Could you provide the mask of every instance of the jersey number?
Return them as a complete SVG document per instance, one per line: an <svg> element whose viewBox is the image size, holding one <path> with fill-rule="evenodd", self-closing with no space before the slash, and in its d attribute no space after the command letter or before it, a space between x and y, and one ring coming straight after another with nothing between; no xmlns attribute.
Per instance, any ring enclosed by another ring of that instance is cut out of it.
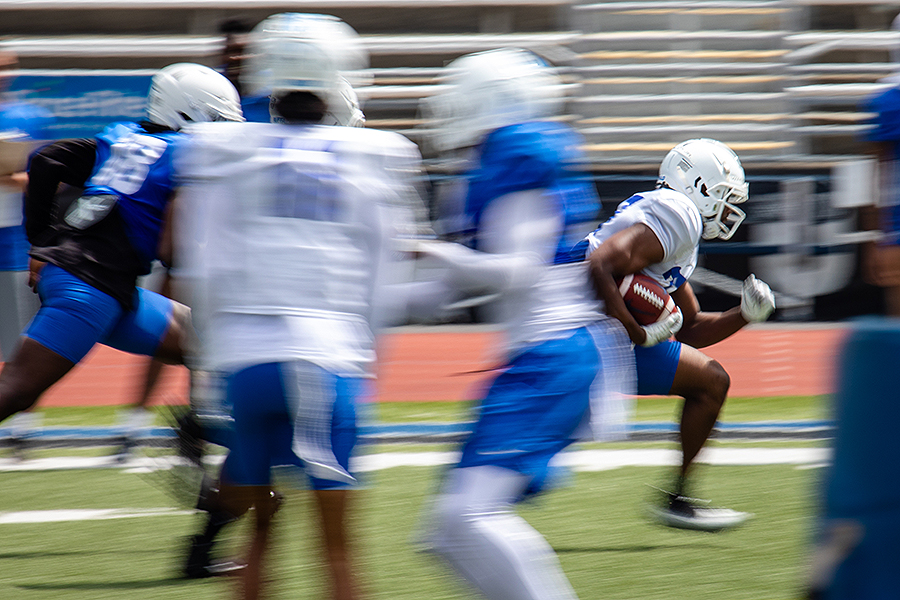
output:
<svg viewBox="0 0 900 600"><path fill-rule="evenodd" d="M110 188L124 195L130 195L135 193L141 188L149 173L151 166L160 158L167 148L167 142L161 139L143 135L131 134L114 143L110 149L110 156L96 175L92 179L90 183Z"/></svg>

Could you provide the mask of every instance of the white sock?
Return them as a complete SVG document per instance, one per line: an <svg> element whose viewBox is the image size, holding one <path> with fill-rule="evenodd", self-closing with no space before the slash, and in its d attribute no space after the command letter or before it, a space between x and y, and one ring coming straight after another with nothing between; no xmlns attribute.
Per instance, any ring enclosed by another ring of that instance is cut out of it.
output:
<svg viewBox="0 0 900 600"><path fill-rule="evenodd" d="M140 430L152 426L156 416L153 412L142 407L135 408L129 407L130 408L121 409L118 414L118 422L126 429L126 435L133 436Z"/></svg>
<svg viewBox="0 0 900 600"><path fill-rule="evenodd" d="M20 436L27 432L40 427L42 420L42 414L35 412L26 411L17 413L10 418L8 422L8 426L12 431L13 436Z"/></svg>

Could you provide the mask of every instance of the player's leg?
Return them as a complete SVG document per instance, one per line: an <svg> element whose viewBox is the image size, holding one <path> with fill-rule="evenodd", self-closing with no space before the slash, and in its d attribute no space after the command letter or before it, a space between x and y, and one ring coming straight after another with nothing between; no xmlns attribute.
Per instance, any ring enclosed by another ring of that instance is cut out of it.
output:
<svg viewBox="0 0 900 600"><path fill-rule="evenodd" d="M638 381L638 395L671 395L680 396L684 399L680 421L680 433L682 449L681 478L686 475L692 462L708 438L724 403L730 383L728 375L720 364L696 349L672 340L668 340L649 348L638 347L634 349Z"/></svg>
<svg viewBox="0 0 900 600"><path fill-rule="evenodd" d="M7 363L0 374L0 422L15 413L34 406L42 393L69 372L112 327L122 312L120 305L112 298L54 265L48 265L42 270L38 288L43 304L27 329L18 352L11 362Z"/></svg>
<svg viewBox="0 0 900 600"><path fill-rule="evenodd" d="M331 584L331 599L336 600L353 600L359 597L359 592L352 551L352 535L348 527L348 515L357 482L341 477L334 479L312 476L310 482L318 508L321 534L321 545ZM356 446L358 435L356 407L358 400L365 392L366 380L359 378L345 378L335 376L316 367L313 371L302 369L295 372L298 376L296 380L300 394L299 401L303 401L302 394L331 398L331 424L330 450L337 464L346 474L350 472L350 458ZM299 427L301 432L316 428ZM304 412L298 410L298 417Z"/></svg>
<svg viewBox="0 0 900 600"><path fill-rule="evenodd" d="M130 429L132 424L142 426L146 419L147 406L165 365L162 361L151 358L144 373L137 398L127 411L124 419L126 427ZM161 278L161 282L148 285L146 280L140 286L146 289L158 289L160 294L168 298L171 297L171 275L167 269L159 275L158 263L154 263L154 271L147 279L154 280Z"/></svg>
<svg viewBox="0 0 900 600"><path fill-rule="evenodd" d="M452 469L434 505L432 533L427 541L430 550L440 556L467 581L491 600L562 600L576 597L562 570L555 553L540 533L514 512L513 505L522 495L530 484L530 477L512 470L491 465Z"/></svg>
<svg viewBox="0 0 900 600"><path fill-rule="evenodd" d="M590 389L600 365L596 343L586 330L579 330L567 338L542 343L520 354L493 382L479 409L479 419L464 448L458 467L451 472L435 504L434 520L427 544L472 585L492 600L523 599L563 599L575 596L552 550L540 534L513 511L513 504L527 494L536 493L546 479L551 458L573 441L574 432L583 421L590 404Z"/></svg>
<svg viewBox="0 0 900 600"><path fill-rule="evenodd" d="M281 364L269 363L246 368L228 377L227 389L228 403L233 406L234 424L231 451L221 474L219 500L224 508L233 515L243 514L251 506L255 507L256 516L245 560L246 564L240 575L240 598L257 599L263 587L267 553L273 516L278 507L278 502L271 490L271 466L283 463L277 457L290 452L293 421L286 405Z"/></svg>
<svg viewBox="0 0 900 600"><path fill-rule="evenodd" d="M26 270L18 270L0 271L0 350L4 363L12 361L22 341L22 334L40 306L39 298L28 286L30 272ZM21 456L27 444L27 433L39 426L40 414L30 409L16 413L7 424L15 454ZM25 255L27 248L23 248L21 255Z"/></svg>
<svg viewBox="0 0 900 600"><path fill-rule="evenodd" d="M278 508L278 501L273 495L269 486L232 486L223 482L221 492L228 511L245 514L252 506L255 516L250 541L246 548L245 558L246 564L239 572L239 597L245 600L255 600L261 596L264 580L265 558L270 544L272 519Z"/></svg>
<svg viewBox="0 0 900 600"><path fill-rule="evenodd" d="M729 375L720 364L695 348L673 341L667 341L650 348L634 348L638 377L638 394L643 395L675 395L684 397L680 422L680 435L682 450L682 461L673 485L659 504L650 506L651 515L662 524L676 528L717 531L740 525L749 518L750 514L727 509L709 508L692 501L685 492L687 476L695 458L707 441L725 401L730 383Z"/></svg>
<svg viewBox="0 0 900 600"><path fill-rule="evenodd" d="M168 364L183 364L186 346L191 327L190 308L155 292L138 288L135 293L132 309L121 316L113 329L103 341L106 345L123 351L152 357Z"/></svg>
<svg viewBox="0 0 900 600"><path fill-rule="evenodd" d="M355 578L351 553L351 546L347 530L347 520L348 506L353 492L346 489L331 489L329 490L315 490L314 493L321 523L322 544L330 578L332 592L331 597L335 600L353 600L358 597L356 590Z"/></svg>
<svg viewBox="0 0 900 600"><path fill-rule="evenodd" d="M199 532L190 538L190 546L183 572L187 578L201 578L232 573L245 567L245 563L216 557L212 552L219 535L226 527L240 518L250 506L239 505L230 507L223 504L221 489L222 483L219 477L208 474L202 464L205 444L212 444L230 449L233 444L233 421L230 407L226 404L224 384L225 379L217 374L193 369L190 374L190 408L179 416L174 426L177 434L179 455L187 461L198 465L204 472L195 508L203 512L203 523ZM228 472L228 463L232 460L230 454L226 457L222 472Z"/></svg>
<svg viewBox="0 0 900 600"><path fill-rule="evenodd" d="M253 491L243 487L229 487L226 479L215 480L211 477L204 475L196 508L204 513L204 521L200 532L190 538L190 545L183 571L184 576L190 579L203 578L230 574L246 567L245 563L214 557L213 550L217 539L224 528L242 517L253 505L256 500ZM222 472L228 472L228 456Z"/></svg>
<svg viewBox="0 0 900 600"><path fill-rule="evenodd" d="M679 428L682 450L682 461L680 472L682 478L686 477L691 465L711 434L726 399L730 383L730 377L721 364L692 347L683 344L674 379L669 393L684 398Z"/></svg>
<svg viewBox="0 0 900 600"><path fill-rule="evenodd" d="M36 404L40 396L74 367L75 363L51 350L32 339L26 338L22 343L14 359L6 363L0 375L0 421L22 411L28 410Z"/></svg>

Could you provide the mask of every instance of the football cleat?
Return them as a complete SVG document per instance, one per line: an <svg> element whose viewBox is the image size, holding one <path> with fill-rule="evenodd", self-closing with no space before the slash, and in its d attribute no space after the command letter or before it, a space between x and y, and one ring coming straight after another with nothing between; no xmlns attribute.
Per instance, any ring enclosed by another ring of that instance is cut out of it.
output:
<svg viewBox="0 0 900 600"><path fill-rule="evenodd" d="M702 506L705 502L675 494L668 494L661 505L651 505L648 510L652 519L666 526L681 529L711 532L717 532L734 528L741 525L752 517L751 513L737 511L730 509Z"/></svg>
<svg viewBox="0 0 900 600"><path fill-rule="evenodd" d="M191 537L189 554L183 572L185 579L199 579L232 574L246 567L246 564L229 560L219 560L211 558L212 542L205 541L201 535Z"/></svg>

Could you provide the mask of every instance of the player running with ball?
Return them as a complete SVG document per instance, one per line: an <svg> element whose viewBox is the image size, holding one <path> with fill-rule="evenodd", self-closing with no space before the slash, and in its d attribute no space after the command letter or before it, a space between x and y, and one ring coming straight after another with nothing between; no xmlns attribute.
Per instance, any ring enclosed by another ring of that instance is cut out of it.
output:
<svg viewBox="0 0 900 600"><path fill-rule="evenodd" d="M730 239L746 215L737 205L747 200L748 188L739 159L727 145L712 139L692 139L676 145L662 161L656 190L635 194L620 204L615 214L582 242L577 249L586 251L596 291L606 305L606 313L621 320L634 343L639 395L672 395L684 398L680 424L682 462L673 488L667 493L661 505L653 508L653 516L664 525L678 528L716 531L738 526L749 518L749 513L700 506L686 495L686 479L691 465L711 433L727 395L731 379L721 364L697 350L727 338L749 323L765 321L776 308L771 288L751 274L744 282L740 306L721 312L703 312L688 280L697 265L699 239ZM614 279L641 272L652 277L671 295L680 310L655 325L641 326L628 311Z"/></svg>

